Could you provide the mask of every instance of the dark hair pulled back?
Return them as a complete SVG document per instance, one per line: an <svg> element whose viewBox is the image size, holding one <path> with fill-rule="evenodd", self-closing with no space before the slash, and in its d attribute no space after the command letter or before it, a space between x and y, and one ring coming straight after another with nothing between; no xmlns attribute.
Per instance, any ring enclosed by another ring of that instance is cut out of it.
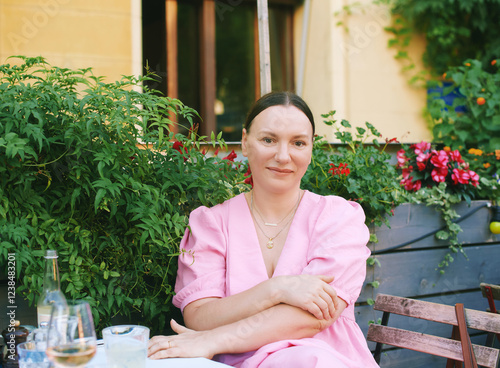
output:
<svg viewBox="0 0 500 368"><path fill-rule="evenodd" d="M263 111L272 106L294 106L304 113L309 120L312 126L313 136L315 132L315 125L312 113L305 101L299 96L291 92L284 91L282 92L272 92L263 96L254 103L247 116L244 127L248 132L255 117Z"/></svg>

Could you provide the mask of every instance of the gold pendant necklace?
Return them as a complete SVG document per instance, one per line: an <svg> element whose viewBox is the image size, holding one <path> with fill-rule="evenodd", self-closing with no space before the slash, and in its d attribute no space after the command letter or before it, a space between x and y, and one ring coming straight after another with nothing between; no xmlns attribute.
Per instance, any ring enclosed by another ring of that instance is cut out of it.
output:
<svg viewBox="0 0 500 368"><path fill-rule="evenodd" d="M299 194L297 202L293 210L293 214L290 218L277 234L275 236L271 237L266 234L261 226L258 221L255 221L255 222L262 233L265 237L269 239L266 244L266 247L271 250L274 246L274 242L273 240L277 238L281 233L290 223L294 217L296 211L300 202L301 194L299 190ZM251 212L253 216L254 211L252 210L254 209L253 202L253 192L252 190L251 197Z"/></svg>

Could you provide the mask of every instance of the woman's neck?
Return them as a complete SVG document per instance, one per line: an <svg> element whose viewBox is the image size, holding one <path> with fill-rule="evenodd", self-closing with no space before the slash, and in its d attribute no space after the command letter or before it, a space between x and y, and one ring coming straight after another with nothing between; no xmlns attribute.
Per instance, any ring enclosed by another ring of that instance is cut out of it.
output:
<svg viewBox="0 0 500 368"><path fill-rule="evenodd" d="M259 190L258 188L254 188L250 194L250 199L253 203L253 208L260 213L265 220L269 222L278 222L292 210L297 207L302 195L302 191L299 187L292 190L280 193L274 193L264 190Z"/></svg>

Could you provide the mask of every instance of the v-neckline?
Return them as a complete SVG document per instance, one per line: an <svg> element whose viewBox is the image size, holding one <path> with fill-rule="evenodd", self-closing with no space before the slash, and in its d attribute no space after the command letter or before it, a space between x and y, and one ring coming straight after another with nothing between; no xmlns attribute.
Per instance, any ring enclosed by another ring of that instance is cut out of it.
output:
<svg viewBox="0 0 500 368"><path fill-rule="evenodd" d="M302 203L307 192L305 189L301 197L288 231L286 235L285 241L282 248L277 260L276 265L270 277L268 274L267 269L264 257L263 249L261 248L258 235L257 228L252 215L250 206L248 202L244 193L242 194L243 200L245 204L247 221L253 224L253 239L251 239L252 246L255 251L259 253L260 264L259 268L261 269L266 279L272 278L277 275L277 271L280 267L283 258L288 247L287 247L290 234L293 230L293 226L295 222L298 213L299 213Z"/></svg>

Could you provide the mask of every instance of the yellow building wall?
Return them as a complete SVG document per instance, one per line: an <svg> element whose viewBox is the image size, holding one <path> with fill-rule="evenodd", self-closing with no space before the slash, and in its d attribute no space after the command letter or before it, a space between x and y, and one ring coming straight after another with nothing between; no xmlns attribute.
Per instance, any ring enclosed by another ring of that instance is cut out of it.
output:
<svg viewBox="0 0 500 368"><path fill-rule="evenodd" d="M416 142L432 139L423 114L426 102L426 89L410 86L408 82L410 76L402 72L403 64L394 58L397 50L388 48L387 43L391 35L383 29L391 24L389 9L381 6L372 5L372 0L356 0L362 6L354 6L352 15L342 17L336 13L351 2L344 0L310 0L309 26L307 36L307 54L303 75L304 79L302 96L310 105L317 121L318 133L325 136L331 141L335 141L332 129L323 124L320 115L336 109L336 119L347 119L355 126L363 126L366 121L372 123L383 135L382 140L396 138L402 142ZM295 39L296 65L299 65L299 55L302 26L304 19L304 6L295 14ZM422 68L421 57L424 50L424 41L416 39L410 51L418 68ZM340 21L345 21L343 26L336 25Z"/></svg>
<svg viewBox="0 0 500 368"><path fill-rule="evenodd" d="M356 0L362 6L354 8L354 14L343 19L336 14L349 0L311 0L303 74L300 68L299 55L301 47L304 6L299 7L295 13L294 26L296 79L303 75L302 95L310 105L315 115L319 134L326 135L329 140L334 140L333 131L323 124L320 114L337 109L336 119L347 119L354 125L363 127L365 120L375 125L386 139L395 137L404 142L416 142L430 139L431 135L422 114L426 100L426 91L408 85L409 76L401 72L402 64L394 58L395 50L386 47L390 36L383 28L390 24L389 10L380 6L371 5L372 0ZM7 58L12 55L45 56L50 64L71 68L83 68L92 67L95 75L107 77L106 81L119 80L122 75L141 74L142 70L140 0L0 0L0 63L5 63ZM414 47L415 60L419 62L423 47L423 43ZM342 19L346 27L336 25Z"/></svg>
<svg viewBox="0 0 500 368"><path fill-rule="evenodd" d="M50 64L74 69L92 67L95 75L106 77L105 81L111 82L120 79L122 75L141 73L137 63L141 60L140 37L137 33L134 24L140 23L140 1L130 0L0 0L0 63L7 63L7 57L14 55L44 56ZM137 14L137 4L139 4L139 14Z"/></svg>

